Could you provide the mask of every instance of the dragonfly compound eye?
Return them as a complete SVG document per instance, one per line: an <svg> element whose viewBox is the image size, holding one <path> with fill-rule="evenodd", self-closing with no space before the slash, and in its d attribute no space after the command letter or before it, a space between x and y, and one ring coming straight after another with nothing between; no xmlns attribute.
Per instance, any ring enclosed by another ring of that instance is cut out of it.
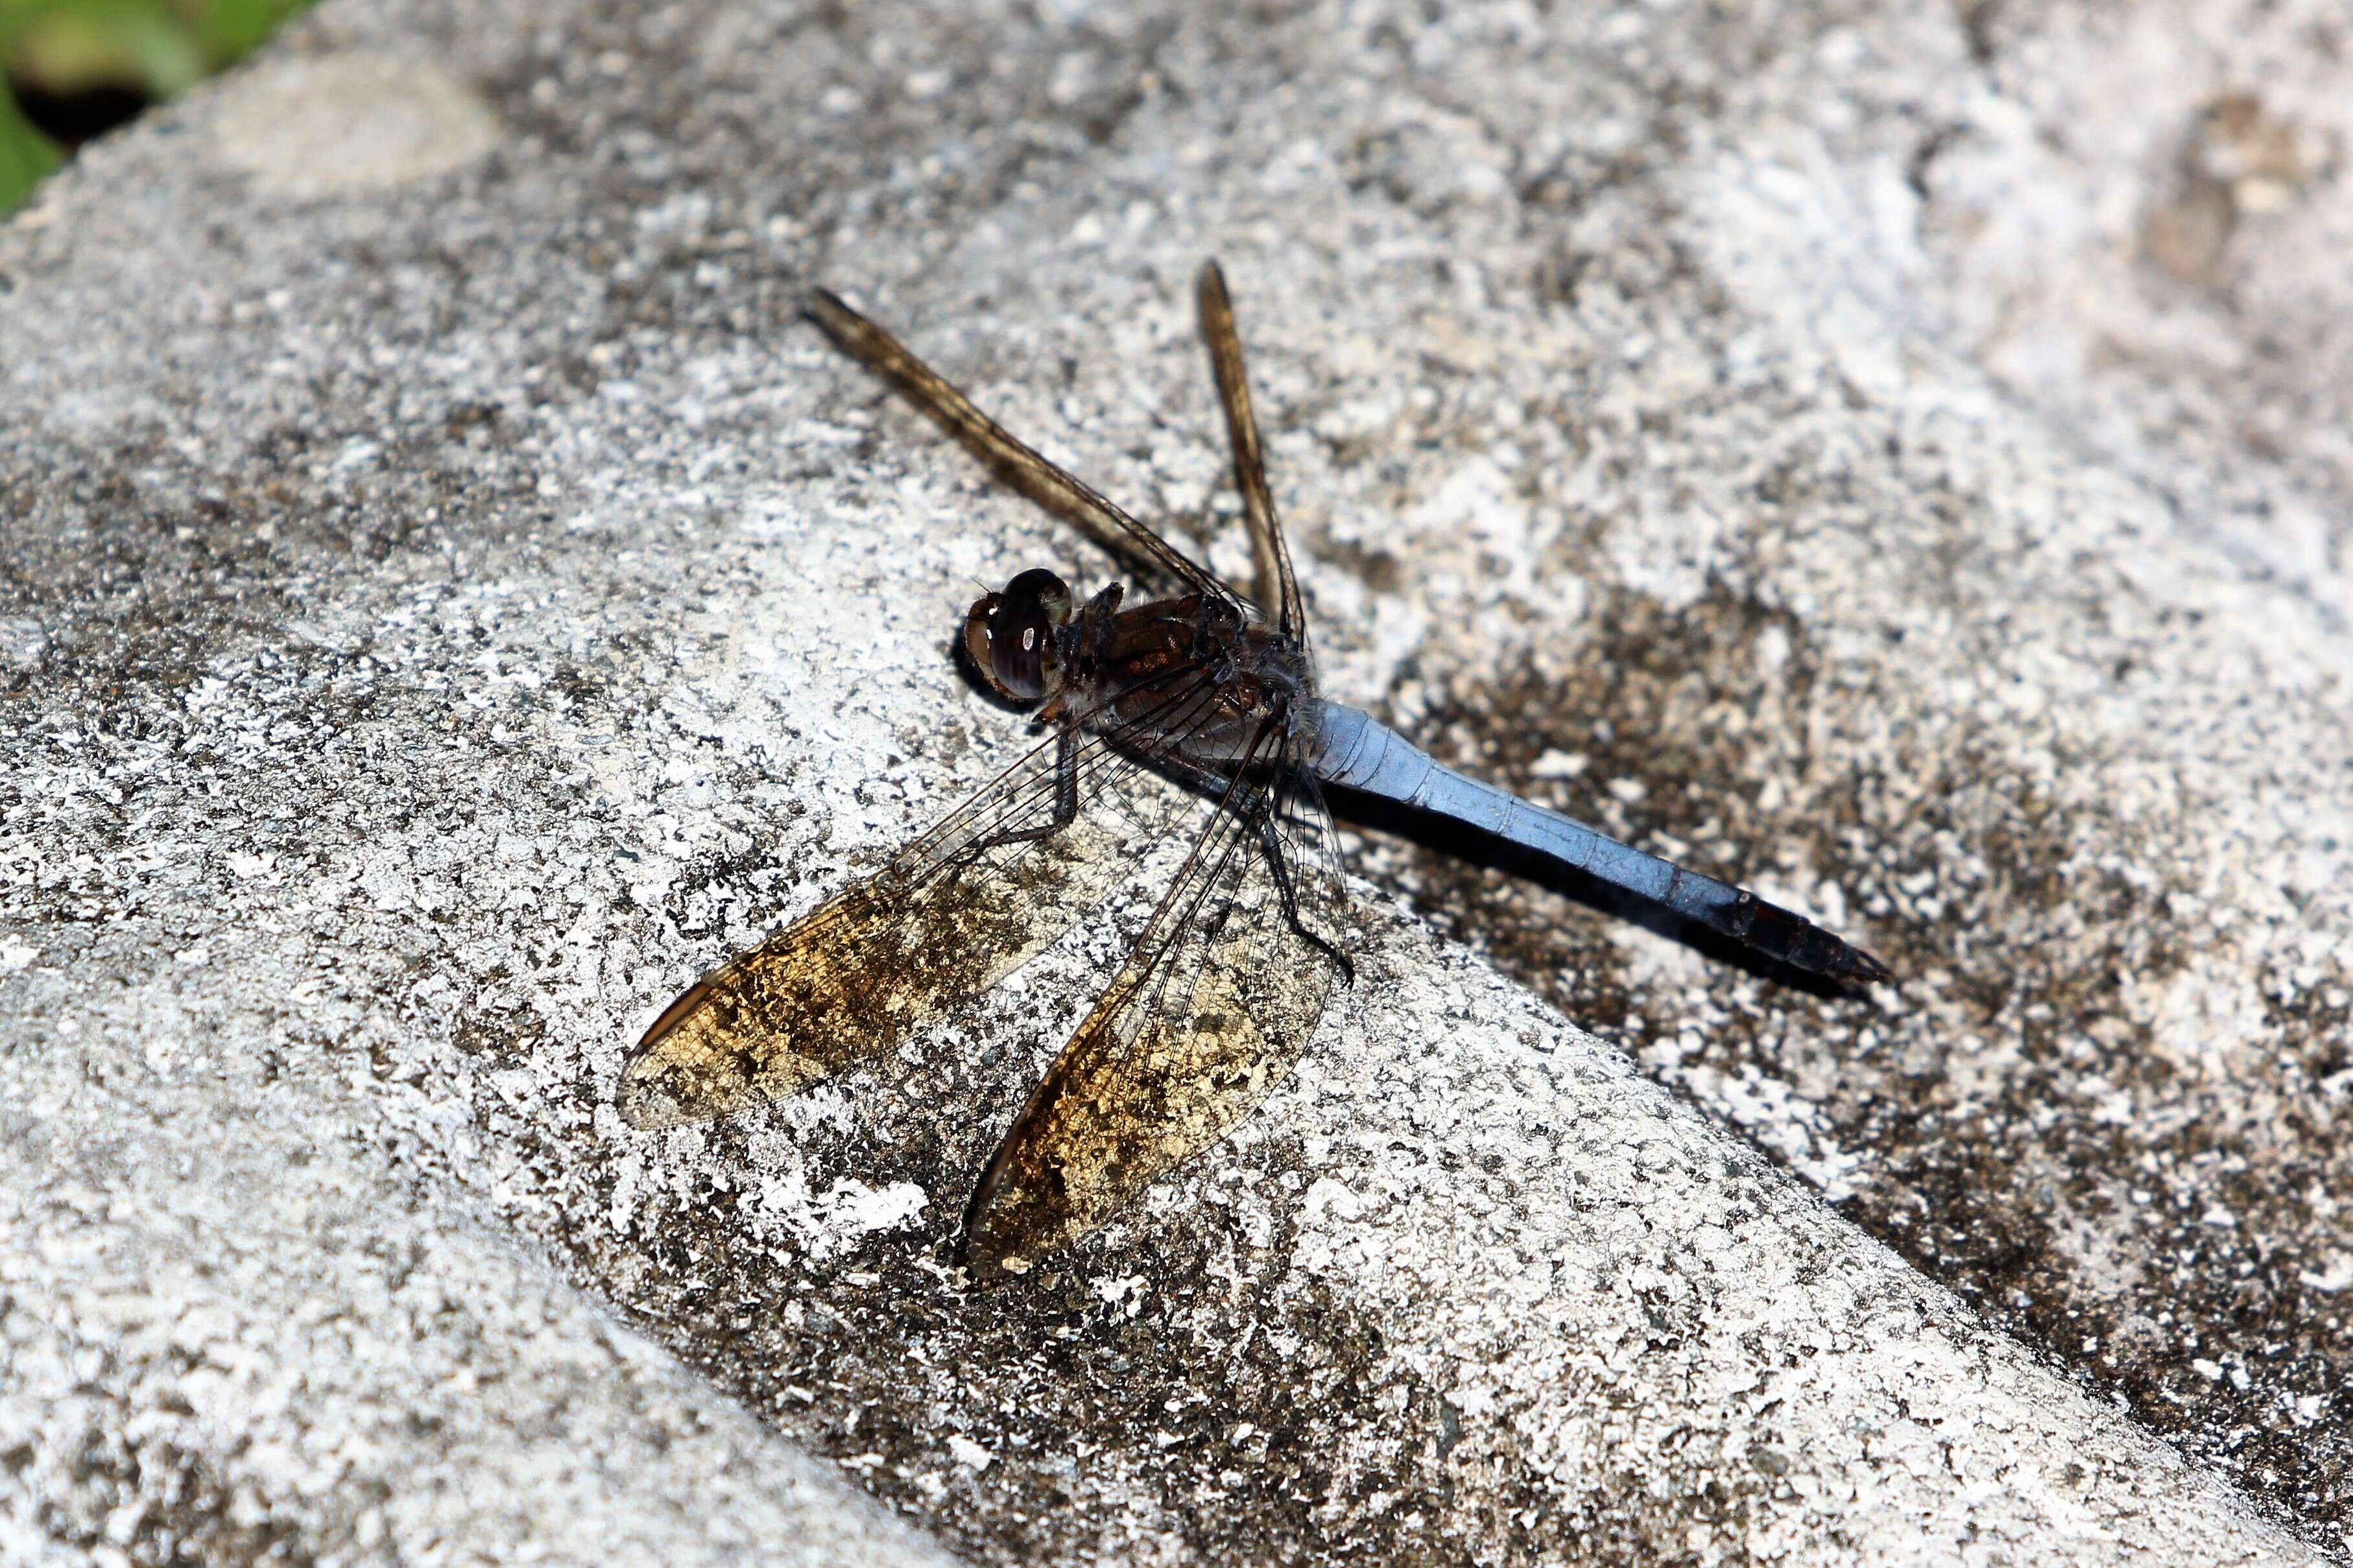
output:
<svg viewBox="0 0 2353 1568"><path fill-rule="evenodd" d="M973 605L966 621L966 647L976 664L1003 695L1022 700L1033 700L1044 695L1046 669L1056 654L1054 632L1069 619L1073 604L1067 584L1045 570L1031 570L1016 576L1002 594L989 595Z"/></svg>

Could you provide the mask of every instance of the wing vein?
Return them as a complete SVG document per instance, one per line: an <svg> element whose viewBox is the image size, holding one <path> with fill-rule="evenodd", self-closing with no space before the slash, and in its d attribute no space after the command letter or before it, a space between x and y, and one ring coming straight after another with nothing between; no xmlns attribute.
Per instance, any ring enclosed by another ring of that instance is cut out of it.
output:
<svg viewBox="0 0 2353 1568"><path fill-rule="evenodd" d="M825 289L816 289L807 298L806 313L840 348L885 380L981 460L1000 480L1050 512L1079 527L1132 565L1169 576L1222 602L1232 604L1232 594L1215 576L1098 492L1017 438L886 331Z"/></svg>

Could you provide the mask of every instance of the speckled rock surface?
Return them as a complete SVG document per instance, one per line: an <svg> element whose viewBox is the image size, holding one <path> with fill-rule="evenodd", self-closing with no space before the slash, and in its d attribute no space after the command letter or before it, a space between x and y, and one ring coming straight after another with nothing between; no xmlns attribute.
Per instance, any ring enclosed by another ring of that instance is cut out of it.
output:
<svg viewBox="0 0 2353 1568"><path fill-rule="evenodd" d="M2348 1185L2353 737L2348 737L2345 52L2328 7L2208 5L2178 27L2149 8L1699 14L1313 6L1202 24L1186 8L1072 13L328 5L267 62L99 149L0 234L0 1552L376 1560L754 1557L1096 1561L2297 1562L2339 1547L2353 1520ZM793 319L809 281L849 289L1048 452L1241 564L1186 281L1208 253L1228 263L1332 692L1377 708L1451 758L1820 915L1902 972L1869 1003L1820 999L1430 848L1366 835L1362 978L1264 1113L1071 1258L1002 1290L963 1292L939 1260L973 1173L1113 955L1116 932L1048 955L986 1016L925 1037L904 1061L715 1129L638 1134L612 1110L623 1047L694 973L810 904L1010 757L1022 727L961 683L944 649L967 599L1029 563L1100 579L1103 559L1006 496Z"/></svg>
<svg viewBox="0 0 2353 1568"><path fill-rule="evenodd" d="M378 1158L365 1123L327 1095L258 1095L240 1106L197 1063L211 1051L269 1039L241 1003L272 982L301 990L311 963L228 965L219 988L140 986L109 1007L66 1012L57 1048L8 1070L0 1123L0 1561L25 1562L767 1562L943 1565L955 1560L582 1295L465 1194L406 1179Z"/></svg>

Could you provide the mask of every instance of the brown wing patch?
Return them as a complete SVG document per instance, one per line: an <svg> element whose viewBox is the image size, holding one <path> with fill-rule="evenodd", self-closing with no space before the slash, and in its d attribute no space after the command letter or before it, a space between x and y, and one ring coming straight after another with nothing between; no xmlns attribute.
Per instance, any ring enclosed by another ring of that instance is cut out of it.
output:
<svg viewBox="0 0 2353 1568"><path fill-rule="evenodd" d="M1101 1226L1154 1179L1211 1146L1244 1118L1293 1070L1324 1010L1338 964L1333 953L1296 928L1284 904L1283 882L1290 882L1297 921L1325 942L1336 941L1341 890L1331 824L1310 784L1274 826L1284 869L1280 875L1246 802L1221 812L1119 974L1055 1062L985 1174L966 1220L966 1258L991 1268L1064 1246Z"/></svg>
<svg viewBox="0 0 2353 1568"><path fill-rule="evenodd" d="M911 1032L975 996L1042 951L1120 884L1155 845L1208 804L1132 763L1102 738L1067 731L1039 746L877 873L692 986L647 1030L624 1070L618 1106L632 1126L655 1129L703 1120L797 1092L894 1047ZM1048 833L1067 789L1082 807L1067 825ZM1207 697L1189 690L1168 700L1178 710Z"/></svg>
<svg viewBox="0 0 2353 1568"><path fill-rule="evenodd" d="M1027 906L1017 885L951 868L920 889L910 889L887 872L837 897L802 921L697 984L656 1022L625 1072L619 1102L625 1118L639 1128L665 1127L714 1117L756 1102L790 1096L896 1044L909 1032L1032 957L1062 930L1050 919L1023 919ZM1031 850L1030 866L1057 865L1066 893L1076 891L1076 867L1061 867L1060 848Z"/></svg>

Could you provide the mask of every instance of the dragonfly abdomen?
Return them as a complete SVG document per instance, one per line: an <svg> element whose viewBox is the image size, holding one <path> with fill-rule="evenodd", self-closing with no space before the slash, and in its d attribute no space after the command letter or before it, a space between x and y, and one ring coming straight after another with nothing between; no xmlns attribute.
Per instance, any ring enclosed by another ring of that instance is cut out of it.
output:
<svg viewBox="0 0 2353 1568"><path fill-rule="evenodd" d="M1874 958L1809 921L1747 891L1623 844L1583 824L1440 764L1420 749L1361 711L1340 704L1322 703L1311 763L1324 780L1472 827L1611 886L1637 894L1769 958L1830 978L1884 981L1889 974Z"/></svg>

